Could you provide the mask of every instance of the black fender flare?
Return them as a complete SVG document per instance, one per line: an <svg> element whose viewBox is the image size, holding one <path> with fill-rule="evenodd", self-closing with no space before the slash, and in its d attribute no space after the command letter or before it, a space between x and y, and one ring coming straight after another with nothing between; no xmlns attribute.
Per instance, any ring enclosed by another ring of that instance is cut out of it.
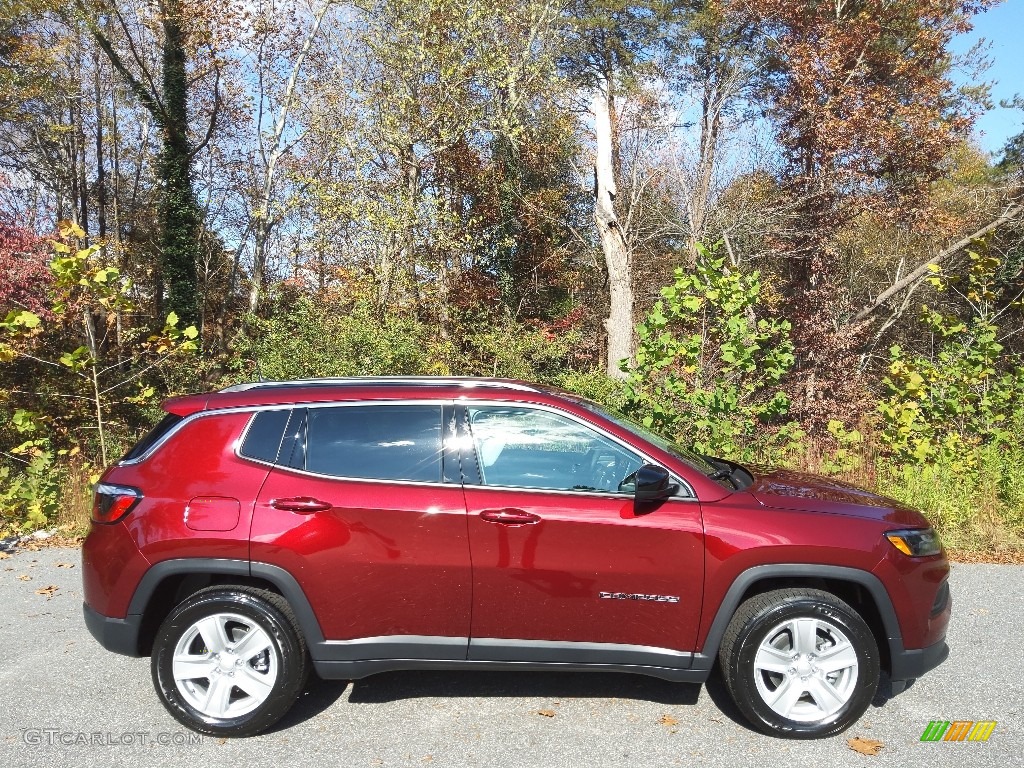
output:
<svg viewBox="0 0 1024 768"><path fill-rule="evenodd" d="M787 578L820 578L854 583L866 589L874 601L882 622L895 672L898 659L903 657L905 653L897 616L890 597L880 579L872 573L856 568L818 564L767 564L752 567L740 573L730 586L717 611L701 651L694 654L692 668L711 670L715 663L723 636L744 595L751 586L761 580Z"/></svg>
<svg viewBox="0 0 1024 768"><path fill-rule="evenodd" d="M181 558L161 561L151 566L139 582L128 608L128 616L140 616L145 613L158 586L168 577L182 575L231 575L260 579L271 583L289 603L299 623L307 642L311 645L323 642L324 638L320 625L310 604L297 580L287 571L281 567L265 563L233 559L201 558Z"/></svg>

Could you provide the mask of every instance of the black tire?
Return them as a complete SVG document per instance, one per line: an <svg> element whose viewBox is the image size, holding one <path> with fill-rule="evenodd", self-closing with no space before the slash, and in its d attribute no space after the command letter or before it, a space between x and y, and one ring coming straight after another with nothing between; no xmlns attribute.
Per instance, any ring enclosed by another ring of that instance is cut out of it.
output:
<svg viewBox="0 0 1024 768"><path fill-rule="evenodd" d="M304 688L309 668L307 649L296 620L287 602L277 594L251 587L219 586L198 591L171 611L156 634L151 661L152 677L158 696L171 715L188 728L204 734L225 737L248 737L267 729L285 715ZM180 680L175 680L176 651L183 657L176 663ZM194 665L194 677L183 676Z"/></svg>
<svg viewBox="0 0 1024 768"><path fill-rule="evenodd" d="M770 735L799 739L825 738L845 730L862 716L874 697L879 681L880 664L877 643L867 623L852 607L831 593L812 589L781 589L758 595L744 602L736 611L726 631L719 652L719 663L728 692L745 717L759 730Z"/></svg>

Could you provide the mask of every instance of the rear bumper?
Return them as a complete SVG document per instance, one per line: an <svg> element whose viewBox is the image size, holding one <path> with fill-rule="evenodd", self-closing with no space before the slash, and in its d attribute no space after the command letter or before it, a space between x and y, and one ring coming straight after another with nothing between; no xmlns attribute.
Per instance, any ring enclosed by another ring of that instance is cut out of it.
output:
<svg viewBox="0 0 1024 768"><path fill-rule="evenodd" d="M949 654L949 648L944 639L934 644L922 649L903 650L892 654L891 677L892 681L904 681L918 678L945 661Z"/></svg>
<svg viewBox="0 0 1024 768"><path fill-rule="evenodd" d="M111 618L103 615L91 608L87 603L83 603L83 610L85 623L92 636L107 650L124 655L133 656L139 656L139 638L142 616L130 614L123 618Z"/></svg>

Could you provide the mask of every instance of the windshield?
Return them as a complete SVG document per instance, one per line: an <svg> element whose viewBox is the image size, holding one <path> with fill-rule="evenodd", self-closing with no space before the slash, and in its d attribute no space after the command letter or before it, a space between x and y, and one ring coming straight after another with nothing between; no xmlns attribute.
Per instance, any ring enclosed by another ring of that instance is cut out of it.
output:
<svg viewBox="0 0 1024 768"><path fill-rule="evenodd" d="M667 440L649 429L627 417L583 398L573 397L574 402L589 410L602 416L633 433L664 451L672 455L706 475L713 475L718 470L706 458L672 441Z"/></svg>

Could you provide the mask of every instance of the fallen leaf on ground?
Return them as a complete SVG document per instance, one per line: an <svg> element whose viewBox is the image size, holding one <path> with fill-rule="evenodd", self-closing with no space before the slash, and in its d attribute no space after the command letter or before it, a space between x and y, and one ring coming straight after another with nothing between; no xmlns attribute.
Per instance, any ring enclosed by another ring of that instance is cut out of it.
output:
<svg viewBox="0 0 1024 768"><path fill-rule="evenodd" d="M881 741L859 737L848 739L848 744L849 748L859 753L872 756L877 755L884 745Z"/></svg>
<svg viewBox="0 0 1024 768"><path fill-rule="evenodd" d="M59 588L57 585L50 585L36 590L35 593L39 595L45 595L49 599L56 594Z"/></svg>
<svg viewBox="0 0 1024 768"><path fill-rule="evenodd" d="M675 726L679 724L679 720L671 716L666 714L660 718L659 723L664 726Z"/></svg>
<svg viewBox="0 0 1024 768"><path fill-rule="evenodd" d="M31 580L31 577L26 574L19 574L18 579L22 581L27 581Z"/></svg>
<svg viewBox="0 0 1024 768"><path fill-rule="evenodd" d="M10 558L10 554L6 552L0 552L0 560Z"/></svg>
<svg viewBox="0 0 1024 768"><path fill-rule="evenodd" d="M538 710L537 713L538 714L545 717L551 718L555 717L556 713L554 710L546 709Z"/></svg>
<svg viewBox="0 0 1024 768"><path fill-rule="evenodd" d="M58 568L74 568L76 564L72 563L61 562L56 564L57 569Z"/></svg>

